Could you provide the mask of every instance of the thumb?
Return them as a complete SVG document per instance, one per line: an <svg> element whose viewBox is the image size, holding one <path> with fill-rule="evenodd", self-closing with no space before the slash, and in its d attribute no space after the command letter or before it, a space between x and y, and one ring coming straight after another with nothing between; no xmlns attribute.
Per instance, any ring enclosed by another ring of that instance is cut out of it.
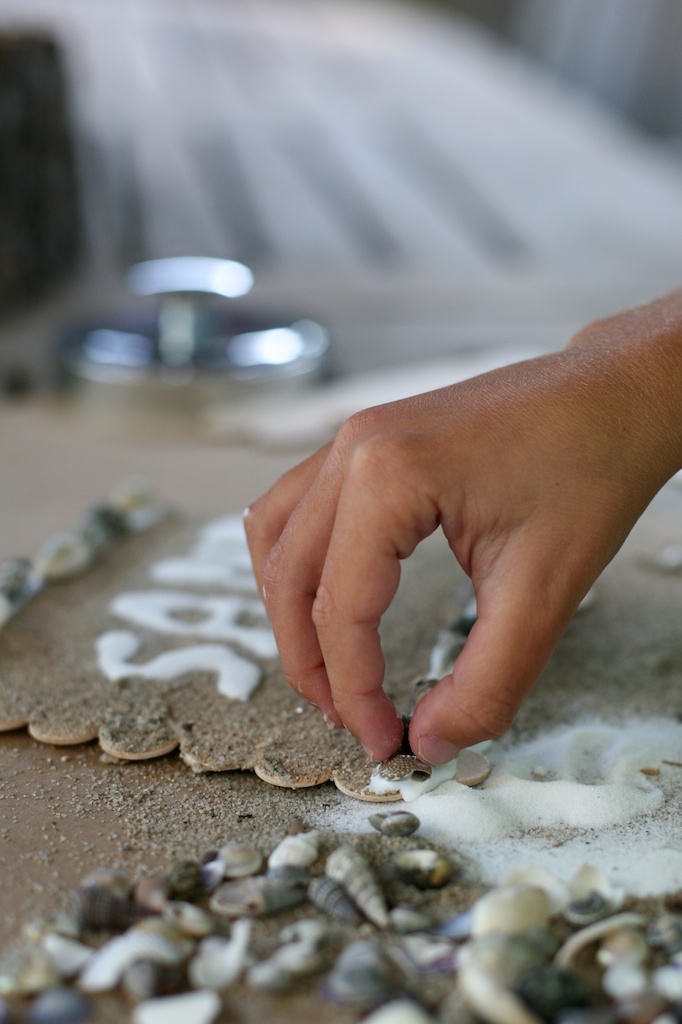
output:
<svg viewBox="0 0 682 1024"><path fill-rule="evenodd" d="M580 589L571 593L567 586L557 595L557 579L549 580L545 571L535 572L528 566L521 579L516 573L502 572L484 582L477 592L478 617L456 662L452 673L444 677L418 704L412 717L409 736L411 748L425 761L436 764L452 759L463 748L484 740L500 736L509 728L523 700L536 681L569 622L581 596Z"/></svg>

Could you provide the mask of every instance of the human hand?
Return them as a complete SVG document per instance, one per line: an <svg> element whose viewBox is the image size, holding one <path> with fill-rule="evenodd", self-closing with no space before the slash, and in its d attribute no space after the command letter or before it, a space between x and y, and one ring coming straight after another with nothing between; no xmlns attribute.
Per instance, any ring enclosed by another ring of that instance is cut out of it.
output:
<svg viewBox="0 0 682 1024"><path fill-rule="evenodd" d="M382 687L385 666L376 629L400 582L400 561L440 525L458 562L473 580L479 616L453 669L416 707L410 726L411 749L432 764L451 759L461 748L504 732L540 673L584 594L623 542L634 522L680 461L680 441L668 420L677 398L671 378L673 367L682 376L677 349L667 348L663 374L634 313L588 328L567 351L511 366L438 391L368 410L349 419L332 443L289 472L249 509L245 520L255 571L279 646L283 672L298 694L318 707L333 725L345 725L363 744L371 759L383 760L402 743L402 724Z"/></svg>

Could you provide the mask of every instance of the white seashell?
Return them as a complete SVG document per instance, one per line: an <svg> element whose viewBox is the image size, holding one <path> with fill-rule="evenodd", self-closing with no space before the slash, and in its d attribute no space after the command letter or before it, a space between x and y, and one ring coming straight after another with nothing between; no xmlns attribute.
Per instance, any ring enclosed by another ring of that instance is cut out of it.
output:
<svg viewBox="0 0 682 1024"><path fill-rule="evenodd" d="M415 1002L405 999L397 999L381 1007L362 1020L362 1024L435 1024L435 1020Z"/></svg>
<svg viewBox="0 0 682 1024"><path fill-rule="evenodd" d="M272 852L268 859L268 870L283 866L309 867L318 859L320 847L320 833L316 830L312 830L285 837Z"/></svg>
<svg viewBox="0 0 682 1024"><path fill-rule="evenodd" d="M452 971L455 965L456 951L452 942L440 937L418 934L406 935L402 943L402 947L411 965L422 973L434 973L440 971Z"/></svg>
<svg viewBox="0 0 682 1024"><path fill-rule="evenodd" d="M606 970L602 977L601 982L604 992L617 1002L622 1002L633 998L645 992L648 987L648 980L647 973L638 965L626 960L617 962Z"/></svg>
<svg viewBox="0 0 682 1024"><path fill-rule="evenodd" d="M671 966L665 966L654 970L652 977L653 985L656 991L668 1001L674 1004L679 1005L682 1001L682 971L679 967Z"/></svg>
<svg viewBox="0 0 682 1024"><path fill-rule="evenodd" d="M310 918L304 918L294 922L281 930L279 938L284 943L288 943L302 941L312 944L321 944L329 938L331 929L327 923L318 919Z"/></svg>
<svg viewBox="0 0 682 1024"><path fill-rule="evenodd" d="M632 912L623 912L594 923L573 934L558 951L554 959L554 965L558 967L566 967L570 965L577 954L586 946L613 932L626 928L632 928L645 927L646 921L643 916Z"/></svg>
<svg viewBox="0 0 682 1024"><path fill-rule="evenodd" d="M477 901L473 908L471 934L475 937L499 931L514 933L521 932L533 927L546 926L550 916L550 900L545 890L535 886L513 886L493 890Z"/></svg>
<svg viewBox="0 0 682 1024"><path fill-rule="evenodd" d="M217 937L206 938L200 943L196 953L190 962L188 972L190 984L196 988L221 989L231 985L241 974L248 964L248 947L251 935L252 923L249 919L241 919L234 922L229 940Z"/></svg>
<svg viewBox="0 0 682 1024"><path fill-rule="evenodd" d="M197 906L188 902L178 901L167 901L163 911L163 917L180 930L184 935L196 938L202 938L213 933L216 929L215 919L209 913Z"/></svg>
<svg viewBox="0 0 682 1024"><path fill-rule="evenodd" d="M403 934L408 934L413 932L428 931L433 927L434 923L430 915L422 910L408 906L403 905L399 905L389 910L390 925L394 931Z"/></svg>
<svg viewBox="0 0 682 1024"><path fill-rule="evenodd" d="M34 560L34 566L37 574L49 583L68 579L82 572L90 565L94 553L92 547L81 535L73 533L61 533L50 538L41 546Z"/></svg>
<svg viewBox="0 0 682 1024"><path fill-rule="evenodd" d="M45 951L37 946L27 946L29 947L12 949L3 956L0 962L0 995L14 995L23 996L39 992L59 984L60 977L51 959Z"/></svg>
<svg viewBox="0 0 682 1024"><path fill-rule="evenodd" d="M223 878L238 878L255 874L261 869L263 862L262 854L255 847L240 843L228 843L220 849L217 858L222 867Z"/></svg>
<svg viewBox="0 0 682 1024"><path fill-rule="evenodd" d="M360 853L350 846L341 846L332 852L328 858L326 866L326 873L328 877L340 883L361 912L373 923L382 928L389 924L388 911L384 895L368 863Z"/></svg>
<svg viewBox="0 0 682 1024"><path fill-rule="evenodd" d="M174 965L180 963L185 957L185 950L161 935L132 929L126 933L111 940L99 949L87 963L78 980L79 987L85 992L95 992L108 991L116 987L125 970L133 963L139 960L147 960L166 965Z"/></svg>
<svg viewBox="0 0 682 1024"><path fill-rule="evenodd" d="M65 979L73 977L83 969L88 961L94 954L93 949L75 940L56 933L51 933L44 936L41 943L42 947L48 954L60 976Z"/></svg>
<svg viewBox="0 0 682 1024"><path fill-rule="evenodd" d="M506 872L501 878L500 885L504 887L515 886L530 886L542 889L548 896L550 903L550 914L553 915L564 910L570 899L569 887L546 869L533 864L515 866Z"/></svg>
<svg viewBox="0 0 682 1024"><path fill-rule="evenodd" d="M495 979L497 983L507 988L513 988L523 974L546 963L548 958L547 950L542 941L533 941L525 934L492 933L470 941L460 949L458 960L458 969L465 970L471 968Z"/></svg>
<svg viewBox="0 0 682 1024"><path fill-rule="evenodd" d="M458 976L458 987L465 1001L478 1017L488 1024L543 1024L540 1018L534 1013L513 993L501 985L491 975L472 967L459 969Z"/></svg>
<svg viewBox="0 0 682 1024"><path fill-rule="evenodd" d="M597 953L596 959L601 966L608 967L622 960L627 960L632 963L642 963L648 959L650 952L650 947L641 931L625 928L609 934L602 941Z"/></svg>
<svg viewBox="0 0 682 1024"><path fill-rule="evenodd" d="M584 864L577 871L569 883L569 892L572 900L585 900L591 893L596 892L616 908L622 901L623 891L614 887L606 875L600 869L588 864Z"/></svg>
<svg viewBox="0 0 682 1024"><path fill-rule="evenodd" d="M53 911L42 917L32 919L21 927L21 937L34 944L40 943L47 934L56 934L74 939L79 939L81 932L77 919L74 915L60 911Z"/></svg>
<svg viewBox="0 0 682 1024"><path fill-rule="evenodd" d="M294 980L316 973L326 964L320 952L318 944L300 940L280 947L272 957L253 966L247 974L247 983L252 987L272 991L285 991Z"/></svg>
<svg viewBox="0 0 682 1024"><path fill-rule="evenodd" d="M222 1002L217 993L210 990L200 990L191 993L152 999L137 1004L132 1011L132 1024L212 1024L222 1010Z"/></svg>
<svg viewBox="0 0 682 1024"><path fill-rule="evenodd" d="M373 827L383 834L389 836L408 836L416 832L420 825L419 819L409 811L401 810L388 812L378 812L370 815L368 820Z"/></svg>

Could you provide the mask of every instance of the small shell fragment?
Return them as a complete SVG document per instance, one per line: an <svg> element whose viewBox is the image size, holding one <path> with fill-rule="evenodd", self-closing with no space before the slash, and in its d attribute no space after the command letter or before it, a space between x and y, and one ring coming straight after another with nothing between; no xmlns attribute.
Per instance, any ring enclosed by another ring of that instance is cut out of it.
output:
<svg viewBox="0 0 682 1024"><path fill-rule="evenodd" d="M168 901L164 908L163 918L178 928L180 932L187 936L195 938L203 938L216 930L216 924L212 916L204 910L194 904L182 901Z"/></svg>
<svg viewBox="0 0 682 1024"><path fill-rule="evenodd" d="M285 837L272 852L268 859L268 868L272 869L286 865L301 867L309 867L318 859L320 847L320 833L316 830L312 830Z"/></svg>
<svg viewBox="0 0 682 1024"><path fill-rule="evenodd" d="M185 859L176 862L169 871L167 879L174 900L193 902L205 895L205 885L201 865L196 861L189 859Z"/></svg>
<svg viewBox="0 0 682 1024"><path fill-rule="evenodd" d="M233 842L227 844L221 848L216 859L222 866L222 873L225 878L232 879L256 874L262 868L263 858L259 850L251 845ZM207 865L202 865L205 870Z"/></svg>
<svg viewBox="0 0 682 1024"><path fill-rule="evenodd" d="M132 1010L132 1024L213 1024L223 1008L219 994L211 990L199 990L194 992L148 1000L140 1003Z"/></svg>
<svg viewBox="0 0 682 1024"><path fill-rule="evenodd" d="M248 962L248 947L251 934L252 922L246 918L235 921L229 940L215 936L203 939L189 965L189 980L194 988L222 989L233 983L244 971Z"/></svg>
<svg viewBox="0 0 682 1024"><path fill-rule="evenodd" d="M94 952L92 948L73 939L54 933L44 935L41 943L42 947L47 953L61 977L65 979L73 977L81 971L92 956Z"/></svg>
<svg viewBox="0 0 682 1024"><path fill-rule="evenodd" d="M368 820L372 826L384 835L405 837L411 835L419 829L420 822L416 815L408 811L401 810L390 812L378 812L370 815Z"/></svg>
<svg viewBox="0 0 682 1024"><path fill-rule="evenodd" d="M254 917L277 913L300 905L305 897L305 889L297 886L273 885L267 876L254 876L224 883L215 890L209 901L209 907L216 915L232 918L245 916Z"/></svg>
<svg viewBox="0 0 682 1024"><path fill-rule="evenodd" d="M564 917L571 924L582 926L587 925L606 917L613 913L614 908L599 892L593 891L583 898L571 901L564 910Z"/></svg>
<svg viewBox="0 0 682 1024"><path fill-rule="evenodd" d="M401 934L409 934L415 932L429 931L434 926L434 922L429 914L420 909L404 905L399 905L389 910L390 925L393 930Z"/></svg>
<svg viewBox="0 0 682 1024"><path fill-rule="evenodd" d="M435 1024L435 1020L421 1007L415 1001L404 999L396 999L379 1008L363 1019L362 1024Z"/></svg>
<svg viewBox="0 0 682 1024"><path fill-rule="evenodd" d="M65 533L54 535L44 542L37 553L34 562L34 567L38 575L48 582L56 582L72 578L85 570L91 564L94 554L93 549L84 536L77 533Z"/></svg>
<svg viewBox="0 0 682 1024"><path fill-rule="evenodd" d="M0 995L21 996L33 994L58 985L60 981L60 976L47 952L37 946L27 946L13 949L6 953L0 962Z"/></svg>
<svg viewBox="0 0 682 1024"><path fill-rule="evenodd" d="M458 987L466 1003L475 1014L488 1024L543 1024L542 1019L529 1009L514 993L503 986L496 978L477 968L469 967L458 971Z"/></svg>
<svg viewBox="0 0 682 1024"><path fill-rule="evenodd" d="M441 888L451 879L453 872L453 864L446 858L431 849L420 849L416 850L402 850L393 855L392 862L402 880L421 889Z"/></svg>
<svg viewBox="0 0 682 1024"><path fill-rule="evenodd" d="M148 960L164 965L174 965L180 963L185 957L185 950L162 936L142 933L136 930L132 930L111 940L99 949L87 963L79 978L79 987L86 992L102 992L114 989L118 984L125 970L136 961Z"/></svg>
<svg viewBox="0 0 682 1024"><path fill-rule="evenodd" d="M554 959L555 965L562 967L570 965L577 954L588 945L602 938L610 933L626 928L644 928L647 920L641 915L633 912L623 912L591 924L570 936L558 951Z"/></svg>

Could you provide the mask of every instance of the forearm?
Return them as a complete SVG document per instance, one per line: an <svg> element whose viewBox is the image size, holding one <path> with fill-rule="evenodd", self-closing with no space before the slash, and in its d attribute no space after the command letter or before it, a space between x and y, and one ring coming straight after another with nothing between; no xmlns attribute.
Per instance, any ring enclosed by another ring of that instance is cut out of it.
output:
<svg viewBox="0 0 682 1024"><path fill-rule="evenodd" d="M643 475L652 496L673 474L682 468L682 288L640 307L594 322L580 331L568 345L569 350L583 349L588 363L599 361L612 378L611 399L633 446L639 451Z"/></svg>

